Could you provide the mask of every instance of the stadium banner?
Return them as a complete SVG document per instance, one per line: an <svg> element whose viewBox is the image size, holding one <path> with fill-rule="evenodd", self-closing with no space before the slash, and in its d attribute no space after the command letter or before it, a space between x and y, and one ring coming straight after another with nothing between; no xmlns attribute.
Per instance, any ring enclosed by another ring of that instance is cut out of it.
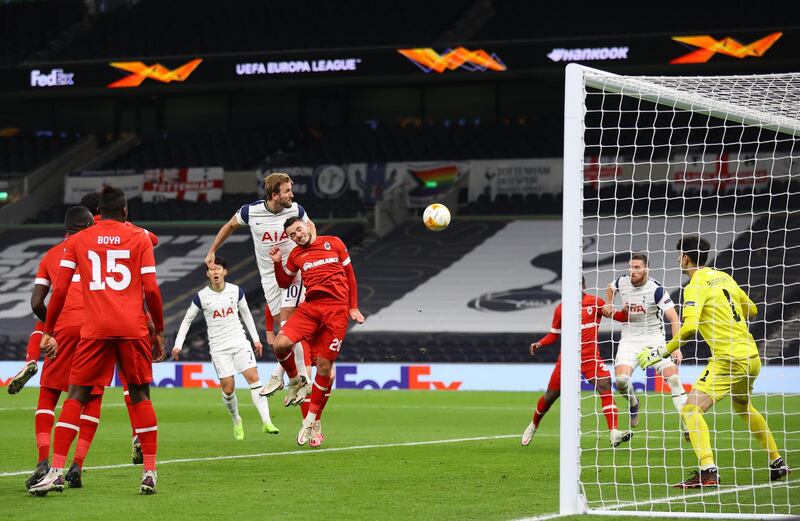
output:
<svg viewBox="0 0 800 521"><path fill-rule="evenodd" d="M436 363L424 364L406 363L359 363L337 362L334 387L338 389L450 391L509 391L540 392L545 391L555 364L458 364ZM160 387L195 388L214 388L220 385L211 362L162 362L153 366L154 385ZM768 366L763 367L754 387L754 393L800 394L800 367ZM669 389L650 368L646 374L640 370L632 376L634 388L639 392L654 392L669 394ZM22 362L0 362L0 387L5 387L19 370ZM704 365L682 365L680 369L682 380L688 389L705 369ZM274 367L274 363L258 363L260 374L268 374ZM40 372L29 381L28 386L35 387L39 385ZM246 383L241 375L236 375L237 386L244 387ZM584 380L581 387L585 391L593 391L592 386ZM118 375L112 385L121 386Z"/></svg>
<svg viewBox="0 0 800 521"><path fill-rule="evenodd" d="M224 170L220 167L198 167L196 168L164 169L145 170L143 177L143 184L141 191L143 202L151 202L169 199L192 201L220 201L224 190Z"/></svg>
<svg viewBox="0 0 800 521"><path fill-rule="evenodd" d="M788 182L790 178L800 176L800 165L790 157L778 157L772 153L733 154L723 153L719 154L688 154L681 156L673 156L670 162L669 180L674 191L682 193L726 194L736 192L746 192L767 190L771 181L778 179Z"/></svg>
<svg viewBox="0 0 800 521"><path fill-rule="evenodd" d="M356 163L348 165L347 173L352 187L357 190L362 201L366 204L374 204L395 191L405 189L406 179L398 170L398 164L404 167L405 163L389 163Z"/></svg>
<svg viewBox="0 0 800 521"><path fill-rule="evenodd" d="M423 208L432 203L443 200L454 190L459 181L469 175L472 162L468 161L437 161L433 162L423 162L389 163L397 171L400 176L405 178L405 187L407 195L407 203L410 208Z"/></svg>
<svg viewBox="0 0 800 521"><path fill-rule="evenodd" d="M479 160L470 162L469 181L469 201L476 201L481 194L488 194L492 200L498 195L557 193L562 192L563 158L545 158L543 159L519 159Z"/></svg>
<svg viewBox="0 0 800 521"><path fill-rule="evenodd" d="M312 195L320 199L337 199L351 189L350 177L348 171L352 165L344 164L323 164L314 166L282 166L259 169L256 173L259 193L263 193L263 181L266 176L272 173L280 172L288 174L293 182L292 190L296 196Z"/></svg>
<svg viewBox="0 0 800 521"><path fill-rule="evenodd" d="M121 188L129 199L142 195L144 175L133 170L101 170L97 171L84 171L72 173L65 178L64 195L64 204L78 204L85 194L101 190L104 185L111 185Z"/></svg>
<svg viewBox="0 0 800 521"><path fill-rule="evenodd" d="M0 70L0 91L59 92L90 89L112 92L192 89L198 86L214 87L289 81L370 80L379 77L413 79L437 77L505 76L511 74L562 71L567 63L575 62L610 70L620 67L656 68L677 74L690 72L694 74L712 71L723 65L744 72L765 67L778 68L794 63L800 42L800 30L791 29L780 31L730 31L703 35L678 33L529 40L510 42L467 42L446 46L411 48L384 47L325 50L311 50L151 57L143 61L84 60L76 62L56 62L10 67ZM755 46L759 52L742 52Z"/></svg>

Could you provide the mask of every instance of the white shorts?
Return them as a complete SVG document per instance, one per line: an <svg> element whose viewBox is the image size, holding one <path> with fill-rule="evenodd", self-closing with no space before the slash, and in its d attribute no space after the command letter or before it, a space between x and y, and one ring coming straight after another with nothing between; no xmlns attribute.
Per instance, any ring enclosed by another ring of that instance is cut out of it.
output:
<svg viewBox="0 0 800 521"><path fill-rule="evenodd" d="M248 345L243 348L227 350L219 353L212 353L211 357L213 365L219 379L231 377L248 369L257 366L254 352L251 347Z"/></svg>
<svg viewBox="0 0 800 521"><path fill-rule="evenodd" d="M300 273L298 271L292 284L287 288L283 289L278 286L276 282L269 284L262 282L262 288L264 292L265 299L272 315L278 315L282 308L296 308L305 298L305 291Z"/></svg>
<svg viewBox="0 0 800 521"><path fill-rule="evenodd" d="M616 356L614 362L615 366L626 365L635 369L638 365L637 355L646 348L662 347L666 344L663 336L659 335L642 335L627 338L623 337L618 344ZM675 365L671 357L662 360L653 366L659 375L664 369Z"/></svg>

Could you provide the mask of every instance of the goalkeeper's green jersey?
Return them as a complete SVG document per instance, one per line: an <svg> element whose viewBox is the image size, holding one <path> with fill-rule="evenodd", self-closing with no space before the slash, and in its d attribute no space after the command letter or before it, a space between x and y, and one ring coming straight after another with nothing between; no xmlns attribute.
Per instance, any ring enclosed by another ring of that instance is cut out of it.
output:
<svg viewBox="0 0 800 521"><path fill-rule="evenodd" d="M759 355L754 339L748 329L747 318L756 314L757 308L732 277L726 273L705 267L697 270L684 290L682 315L684 323L688 325L695 321L698 330L710 348L714 359L744 359Z"/></svg>

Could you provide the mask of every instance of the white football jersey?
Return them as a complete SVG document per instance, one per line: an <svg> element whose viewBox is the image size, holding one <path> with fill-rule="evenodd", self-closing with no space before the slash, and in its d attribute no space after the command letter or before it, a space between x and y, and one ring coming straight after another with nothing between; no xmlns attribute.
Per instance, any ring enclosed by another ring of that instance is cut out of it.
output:
<svg viewBox="0 0 800 521"><path fill-rule="evenodd" d="M622 330L623 338L629 336L652 335L658 334L664 337L664 329L663 312L674 307L674 303L667 292L660 283L650 278L640 286L635 286L631 283L630 275L619 277L613 284L614 288L619 294L623 303L629 305L629 317L627 322L623 323Z"/></svg>
<svg viewBox="0 0 800 521"><path fill-rule="evenodd" d="M274 274L274 266L269 254L270 249L276 245L280 247L284 264L290 251L295 247L295 243L289 239L284 229L284 222L291 217L299 217L302 221L307 223L309 219L303 207L293 202L290 208L282 208L280 212L274 213L267 208L265 200L260 200L241 207L236 213L236 218L240 225L248 225L252 235L257 263L261 277L262 284L277 284Z"/></svg>
<svg viewBox="0 0 800 521"><path fill-rule="evenodd" d="M239 318L243 320L253 341L259 341L258 334L243 291L239 286L227 282L222 291L218 292L207 286L194 296L181 324L175 342L175 347L182 348L186 335L193 320L202 309L207 326L209 346L211 354L250 346Z"/></svg>

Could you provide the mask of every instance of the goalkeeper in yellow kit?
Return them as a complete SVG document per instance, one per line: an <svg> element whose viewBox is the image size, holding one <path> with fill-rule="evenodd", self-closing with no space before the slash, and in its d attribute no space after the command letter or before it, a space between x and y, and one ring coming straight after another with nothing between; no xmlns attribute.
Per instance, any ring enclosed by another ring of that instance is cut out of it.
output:
<svg viewBox="0 0 800 521"><path fill-rule="evenodd" d="M753 406L750 399L754 383L761 369L761 360L754 340L748 329L747 320L757 314L757 307L729 274L705 266L710 248L708 241L696 236L683 236L676 247L680 254L680 265L683 272L691 278L683 293L683 324L677 337L673 337L666 346L643 350L639 356L639 365L644 368L655 364L680 347L682 343L695 338L698 331L709 346L712 355L705 370L696 382L681 411L681 415L700 463L700 472L695 471L690 479L675 486L681 488L694 488L719 485L720 481L711 446L709 430L703 415L713 404L730 394L734 411L743 419L754 438L769 452L770 479L774 481L784 478L790 471L780 456L777 446L764 418Z"/></svg>

